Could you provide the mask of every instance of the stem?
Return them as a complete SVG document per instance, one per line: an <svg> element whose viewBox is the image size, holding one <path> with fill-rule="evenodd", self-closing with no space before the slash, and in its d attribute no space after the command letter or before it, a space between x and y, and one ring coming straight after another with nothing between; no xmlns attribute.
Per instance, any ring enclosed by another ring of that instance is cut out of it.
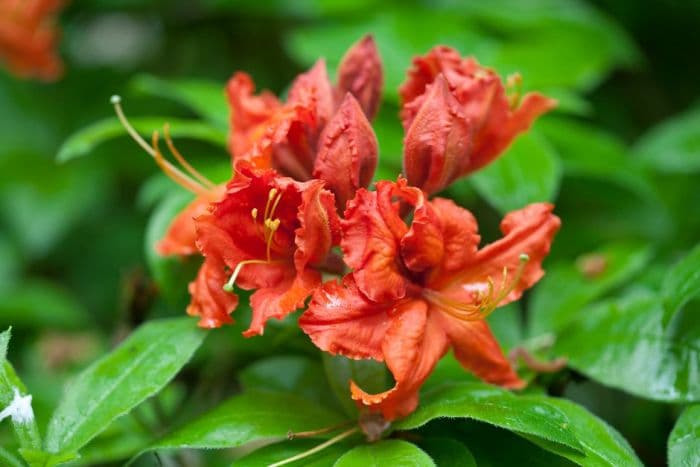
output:
<svg viewBox="0 0 700 467"><path fill-rule="evenodd" d="M306 458L354 434L360 430L357 426L344 432L309 450L281 461L272 464L268 467L277 467L288 464Z"/></svg>

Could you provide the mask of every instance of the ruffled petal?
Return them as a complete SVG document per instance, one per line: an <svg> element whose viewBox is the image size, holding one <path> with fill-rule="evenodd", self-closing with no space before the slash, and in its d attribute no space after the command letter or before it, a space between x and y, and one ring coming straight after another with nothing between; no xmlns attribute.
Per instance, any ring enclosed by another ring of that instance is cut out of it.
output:
<svg viewBox="0 0 700 467"><path fill-rule="evenodd" d="M433 268L442 263L445 251L444 244L442 220L426 200L423 192L415 188L406 186L401 190L406 194L412 195L403 197L414 207L413 218L411 225L407 233L400 241L402 258L406 267L414 272L420 273Z"/></svg>
<svg viewBox="0 0 700 467"><path fill-rule="evenodd" d="M383 76L381 60L374 39L371 35L367 35L351 47L343 58L339 66L337 75L338 81L338 97L342 98L347 93L351 93L357 100L367 118L371 121L376 114L381 101L381 94L383 83Z"/></svg>
<svg viewBox="0 0 700 467"><path fill-rule="evenodd" d="M394 378L395 384L393 388L379 394L368 394L351 381L351 392L353 399L374 412L381 412L386 420L391 420L408 415L415 410L418 403L418 395L420 388L432 371L439 360L448 350L448 339L438 323L429 317L426 303L418 299L404 303L392 313L392 323L386 331L382 348L386 363Z"/></svg>
<svg viewBox="0 0 700 467"><path fill-rule="evenodd" d="M200 318L198 325L204 328L215 328L234 322L229 315L236 307L238 303L237 295L223 291L223 286L227 280L225 265L216 259L206 259L201 267L195 280L190 283L188 288L191 295L191 301L187 309L187 313L192 316L196 316Z"/></svg>
<svg viewBox="0 0 700 467"><path fill-rule="evenodd" d="M382 343L390 321L389 314L392 304L378 304L367 299L357 286L351 275L347 275L342 282L334 281L327 282L314 293L308 308L299 319L299 326L321 350L355 359L374 359L383 362Z"/></svg>
<svg viewBox="0 0 700 467"><path fill-rule="evenodd" d="M473 260L462 269L451 275L444 275L434 287L451 299L463 303L473 303L475 291L483 295L488 289L489 279L493 282L494 297L501 293L505 295L496 305L502 306L520 298L524 290L534 285L544 274L541 264L549 252L552 240L560 226L560 219L552 213L553 205L546 203L537 203L507 214L501 223L501 227L504 237L478 251Z"/></svg>
<svg viewBox="0 0 700 467"><path fill-rule="evenodd" d="M377 139L371 126L357 101L351 94L347 94L344 99L339 109L324 130L319 151L315 164L313 176L326 181L327 186L335 195L338 208L342 212L345 208L347 201L352 198L358 188L367 187L372 180L377 165L378 147Z"/></svg>
<svg viewBox="0 0 700 467"><path fill-rule="evenodd" d="M316 287L320 286L321 280L320 273L311 270L307 270L300 273L293 272L273 287L260 288L250 296L250 300L252 311L252 319L250 327L242 334L247 337L263 334L265 323L271 318L282 319L292 312L304 306L305 301Z"/></svg>
<svg viewBox="0 0 700 467"><path fill-rule="evenodd" d="M405 296L409 281L404 276L399 259L399 242L409 229L399 215L399 204L393 201L396 184L383 181L376 184L376 191L372 192L359 188L354 199L349 202L345 214L345 218L341 223L343 233L341 244L346 264L355 270L353 274L358 287L367 297L376 302L401 299Z"/></svg>
<svg viewBox="0 0 700 467"><path fill-rule="evenodd" d="M302 194L302 201L299 207L298 216L300 227L296 230L295 242L297 247L294 258L297 271L301 272L309 265L316 266L324 263L332 247L338 245L340 241L340 219L337 214L333 194L324 188L323 182L319 180L308 182Z"/></svg>
<svg viewBox="0 0 700 467"><path fill-rule="evenodd" d="M291 105L302 103L306 106L311 101L316 119L316 126L315 130L319 133L330 119L334 112L335 106L335 99L333 87L328 77L325 60L319 59L310 70L297 76L290 88L288 95L288 104Z"/></svg>
<svg viewBox="0 0 700 467"><path fill-rule="evenodd" d="M230 118L230 134L229 147L232 155L239 156L248 151L257 140L264 134L268 120L281 105L277 99L272 93L265 91L256 96L254 83L248 74L241 72L236 72L227 83L226 92L231 111Z"/></svg>
<svg viewBox="0 0 700 467"><path fill-rule="evenodd" d="M205 195L198 196L181 211L173 220L168 228L165 235L156 245L156 249L159 254L164 256L173 255L180 255L184 256L198 253L196 242L197 233L196 235L195 218L196 218L209 212L212 203L223 197L225 190L225 185L219 185L210 192Z"/></svg>
<svg viewBox="0 0 700 467"><path fill-rule="evenodd" d="M459 175L460 168L470 156L471 149L472 127L449 88L444 78L440 74L428 88L422 104L406 133L404 149L404 172L410 184L418 187L429 193L437 192L444 188Z"/></svg>
<svg viewBox="0 0 700 467"><path fill-rule="evenodd" d="M478 223L471 212L457 205L451 200L437 197L430 201L430 205L440 219L442 227L442 235L444 246L444 253L441 268L442 272L452 272L463 268L473 259L477 251L480 239L478 232Z"/></svg>
<svg viewBox="0 0 700 467"><path fill-rule="evenodd" d="M486 382L515 389L524 387L525 382L520 379L501 349L497 341L491 332L489 327L485 320L467 321L459 320L436 309L430 310L446 333L453 347L454 355L464 368Z"/></svg>

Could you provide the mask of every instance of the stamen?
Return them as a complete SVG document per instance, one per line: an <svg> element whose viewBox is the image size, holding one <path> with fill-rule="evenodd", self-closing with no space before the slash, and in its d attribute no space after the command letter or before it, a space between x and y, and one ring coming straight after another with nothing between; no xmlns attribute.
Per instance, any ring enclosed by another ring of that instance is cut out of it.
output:
<svg viewBox="0 0 700 467"><path fill-rule="evenodd" d="M299 438L307 438L334 431L341 428L345 427L354 423L352 420L343 422L327 427L316 430L307 431L301 432L295 432L289 431L287 434L287 439L291 440Z"/></svg>
<svg viewBox="0 0 700 467"><path fill-rule="evenodd" d="M254 220L258 219L257 218L258 211L257 208L253 208L251 211L251 215Z"/></svg>
<svg viewBox="0 0 700 467"><path fill-rule="evenodd" d="M164 138L169 149L173 155L177 160L189 173L191 175L201 183L209 188L214 188L216 185L204 176L192 166L186 160L176 148L170 136L170 124L166 122L163 128L164 134Z"/></svg>
<svg viewBox="0 0 700 467"><path fill-rule="evenodd" d="M359 431L359 427L354 427L322 443L315 447L304 452L275 463L269 465L269 467L278 467L289 464L313 455L330 446L337 443Z"/></svg>
<svg viewBox="0 0 700 467"><path fill-rule="evenodd" d="M245 265L254 264L268 264L270 261L262 260L258 260L252 259L254 260L247 260L239 262L233 272L227 283L223 286L223 290L227 292L233 292L233 287L236 281L237 277L240 273L242 269Z"/></svg>
<svg viewBox="0 0 700 467"><path fill-rule="evenodd" d="M134 141L146 151L156 162L163 171L173 180L185 188L197 194L203 194L207 192L204 186L200 185L199 183L188 176L164 159L157 146L157 132L154 134L152 146L147 143L131 125L125 115L121 106L121 97L117 95L113 95L110 100L115 109L115 112L120 122Z"/></svg>

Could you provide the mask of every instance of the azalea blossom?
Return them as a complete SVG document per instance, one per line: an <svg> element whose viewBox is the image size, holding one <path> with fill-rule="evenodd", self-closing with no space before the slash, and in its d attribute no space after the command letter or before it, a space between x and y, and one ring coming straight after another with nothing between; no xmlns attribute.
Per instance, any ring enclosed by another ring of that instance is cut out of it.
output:
<svg viewBox="0 0 700 467"><path fill-rule="evenodd" d="M368 394L352 382L352 397L374 412L381 412L387 420L407 415L417 407L419 389L439 360L451 347L462 366L483 380L509 388L520 388L523 384L502 352L484 319L498 307L516 300L543 276L541 263L549 251L551 240L561 224L547 203L533 204L505 216L501 224L504 237L480 249L476 220L470 212L441 197L428 201L426 193L399 178L398 183L379 181L373 193L362 188L348 205L342 225L342 246L345 262L353 270L340 281L328 282L314 294L308 309L299 320L300 326L321 350L355 359L372 359L385 362L395 378L395 387L379 394ZM412 223L407 224L401 216L401 202L413 207Z"/></svg>
<svg viewBox="0 0 700 467"><path fill-rule="evenodd" d="M299 182L287 177L279 176L273 169L257 169L246 162L238 162L235 178L228 184L223 199L213 204L210 213L196 217L197 245L206 259L197 277L190 285L192 300L187 312L200 318L200 327L216 327L232 321L229 314L236 307L237 299L233 292L233 284L243 289L256 290L251 297L253 317L250 327L244 334L250 336L263 333L265 322L272 317L280 319L302 306L313 290L321 284L321 271L334 268L340 260L332 254L331 248L339 242L339 222L332 193L325 189L322 180Z"/></svg>
<svg viewBox="0 0 700 467"><path fill-rule="evenodd" d="M300 181L318 178L328 181L328 186L335 194L341 211L358 187L366 187L370 182L377 164L377 141L369 122L375 115L379 106L383 78L381 64L373 37L366 36L349 49L339 66L337 86L333 86L328 77L325 62L322 58L308 71L298 76L291 85L286 103L282 103L266 90L256 96L253 81L246 73L236 73L227 84L227 93L231 109L230 149L235 161L246 160L260 168L275 168L279 172Z"/></svg>
<svg viewBox="0 0 700 467"><path fill-rule="evenodd" d="M62 72L62 64L55 52L58 33L55 27L55 15L65 1L59 0L0 0L0 60L4 61L12 72L20 76L35 77L50 80L58 78Z"/></svg>
<svg viewBox="0 0 700 467"><path fill-rule="evenodd" d="M506 87L495 72L478 64L474 58L462 58L457 51L445 46L437 46L425 55L415 58L406 80L400 88L401 118L406 133L404 152L404 173L410 184L430 193L438 192L456 180L485 166L501 155L519 134L527 130L538 117L556 106L556 101L537 93L528 93L521 97L517 91L508 96ZM509 83L518 84L521 78L517 74L509 79Z"/></svg>

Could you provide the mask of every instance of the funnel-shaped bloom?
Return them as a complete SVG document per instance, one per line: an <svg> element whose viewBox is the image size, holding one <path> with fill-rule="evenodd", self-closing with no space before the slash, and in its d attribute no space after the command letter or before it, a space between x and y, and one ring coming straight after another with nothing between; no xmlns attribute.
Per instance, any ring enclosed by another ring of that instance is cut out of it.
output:
<svg viewBox="0 0 700 467"><path fill-rule="evenodd" d="M259 170L245 163L238 163L235 178L228 184L223 199L213 205L212 212L196 217L197 245L206 259L197 278L190 286L192 301L187 313L200 317L200 325L204 327L216 327L232 321L229 315L237 303L233 290L234 283L243 289L256 290L251 297L253 320L245 335L249 336L263 333L264 324L270 317L280 319L303 305L305 300L321 282L321 270L332 262L330 249L339 242L339 223L332 194L323 188L324 183L318 179L303 183L279 175L273 170Z"/></svg>
<svg viewBox="0 0 700 467"><path fill-rule="evenodd" d="M35 77L48 80L56 79L61 75L62 65L54 50L57 42L58 33L53 24L53 17L64 2L60 0L1 0L0 5L0 60L6 62L10 70L20 76Z"/></svg>
<svg viewBox="0 0 700 467"><path fill-rule="evenodd" d="M321 59L308 71L298 76L291 85L286 103L282 103L266 91L256 96L251 79L244 73L236 73L229 82L227 92L231 110L230 148L235 161L245 160L259 168L273 168L283 175L305 182L315 176L325 179L338 198L339 206L354 195L354 190L348 191L353 182L365 187L373 175L377 157L376 140L368 120L375 115L380 101L382 82L382 68L374 40L368 35L350 48L341 62L338 72L338 86L333 86L328 77L325 62ZM350 150L340 152L338 144L350 143ZM329 167L329 154L333 159L333 166ZM350 183L340 177L350 177ZM349 173L353 170L362 172Z"/></svg>
<svg viewBox="0 0 700 467"><path fill-rule="evenodd" d="M431 193L441 190L457 179L483 167L495 159L510 145L517 135L527 130L538 117L556 106L557 102L538 93L528 93L521 98L517 92L509 96L503 83L495 72L478 64L473 58L461 58L455 50L444 46L437 46L426 55L415 58L406 80L400 88L402 122L406 133L404 156L404 167L409 183ZM516 75L511 79L517 84L520 78Z"/></svg>
<svg viewBox="0 0 700 467"><path fill-rule="evenodd" d="M516 300L543 276L541 262L548 253L552 239L561 224L549 204L534 204L508 214L501 223L503 238L480 249L476 221L470 212L441 197L427 202L425 193L400 179L398 183L378 182L375 193L360 189L348 206L342 226L342 245L346 263L354 270L341 281L328 282L314 294L308 309L300 319L300 325L316 345L323 350L357 359L373 359L386 362L395 379L394 387L380 394L368 394L352 383L352 397L373 411L379 411L389 420L406 415L414 410L418 401L418 391L440 358L452 347L456 357L463 366L485 381L511 388L521 387L523 383L512 369L484 320L495 308ZM400 203L406 203L414 208L410 226L400 216Z"/></svg>

